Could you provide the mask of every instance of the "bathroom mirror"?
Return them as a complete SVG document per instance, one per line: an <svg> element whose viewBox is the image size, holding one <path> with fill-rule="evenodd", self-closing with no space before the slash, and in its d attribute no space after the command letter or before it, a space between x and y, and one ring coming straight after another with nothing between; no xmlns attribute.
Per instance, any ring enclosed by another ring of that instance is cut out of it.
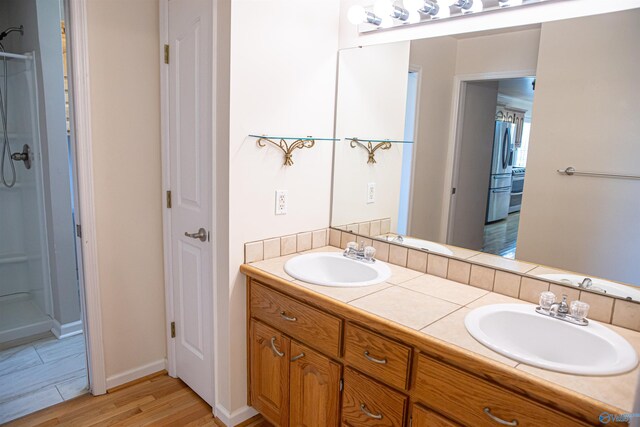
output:
<svg viewBox="0 0 640 427"><path fill-rule="evenodd" d="M640 39L640 9L625 11L515 28L377 45L340 51L336 108L336 139L333 178L332 227L414 248L474 261L560 283L583 283L584 289L640 302L640 162L640 78L640 52L635 41Z"/></svg>

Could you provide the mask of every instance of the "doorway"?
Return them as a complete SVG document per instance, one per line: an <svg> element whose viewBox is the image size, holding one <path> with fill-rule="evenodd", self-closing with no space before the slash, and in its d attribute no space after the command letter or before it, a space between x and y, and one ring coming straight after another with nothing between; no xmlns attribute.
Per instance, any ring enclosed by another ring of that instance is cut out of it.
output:
<svg viewBox="0 0 640 427"><path fill-rule="evenodd" d="M81 295L81 266L76 245L76 205L71 111L67 65L67 43L64 5L62 1L43 2L18 0L0 1L0 13L7 23L0 31L0 234L0 424L88 392L88 383L83 305Z"/></svg>
<svg viewBox="0 0 640 427"><path fill-rule="evenodd" d="M515 259L521 205L524 187L535 83L535 76L528 77L469 80L461 82L461 89L452 196L448 242L454 245Z"/></svg>

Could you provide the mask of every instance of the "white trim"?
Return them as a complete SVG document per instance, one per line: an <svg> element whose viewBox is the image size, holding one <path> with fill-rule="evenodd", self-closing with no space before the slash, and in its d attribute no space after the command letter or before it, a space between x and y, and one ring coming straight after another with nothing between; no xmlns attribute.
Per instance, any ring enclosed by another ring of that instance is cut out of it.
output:
<svg viewBox="0 0 640 427"><path fill-rule="evenodd" d="M414 111L415 115L414 120L414 131L412 148L412 159L409 196L407 226L407 235L412 235L412 215L411 213L413 209L414 195L415 176L417 156L419 130L420 106L423 72L422 66L413 64L409 64L409 73L417 73L416 99L416 103Z"/></svg>
<svg viewBox="0 0 640 427"><path fill-rule="evenodd" d="M50 331L52 324L52 319L47 319L49 320L44 320L24 326L15 328L8 330L0 332L0 343L3 344L8 342L22 339L26 337L34 336L42 333Z"/></svg>
<svg viewBox="0 0 640 427"><path fill-rule="evenodd" d="M170 376L177 378L175 354L175 340L171 338L170 329L170 324L174 319L174 310L172 272L171 241L171 210L166 207L166 191L170 191L170 157L169 134L169 66L164 63L164 46L169 40L168 0L160 0L160 35L159 56L161 95L161 129L162 193L161 197L162 203L164 275L166 323L167 369Z"/></svg>
<svg viewBox="0 0 640 427"><path fill-rule="evenodd" d="M450 127L444 178L444 184L442 196L442 210L439 241L450 243L453 233L453 224L452 220L455 210L455 198L452 197L451 189L457 186L457 170L459 159L459 140L461 135L458 134L458 130L461 126L463 117L462 103L464 99L463 89L465 83L469 81L494 80L535 76L537 71L536 69L506 71L459 75L454 76L453 93L453 100L451 110Z"/></svg>
<svg viewBox="0 0 640 427"><path fill-rule="evenodd" d="M84 305L83 316L87 331L86 336L89 381L92 394L97 395L106 393L106 378L103 343L97 239L95 215L91 117L90 83L89 76L89 52L87 18L87 0L65 0L68 18L68 58L70 75L73 81L72 88L77 170L79 217L82 228L81 248L83 261L81 294Z"/></svg>
<svg viewBox="0 0 640 427"><path fill-rule="evenodd" d="M58 339L66 338L80 334L83 332L83 323L81 319L77 321L64 324L59 323L58 321L54 319L51 331Z"/></svg>
<svg viewBox="0 0 640 427"><path fill-rule="evenodd" d="M214 411L214 416L228 427L235 426L245 421L258 414L258 413L255 409L251 407L246 405L236 410L231 413L225 408L221 404L216 404Z"/></svg>
<svg viewBox="0 0 640 427"><path fill-rule="evenodd" d="M162 359L131 369L115 375L111 376L106 379L106 385L107 389L110 389L146 376L162 371L166 369L166 359Z"/></svg>

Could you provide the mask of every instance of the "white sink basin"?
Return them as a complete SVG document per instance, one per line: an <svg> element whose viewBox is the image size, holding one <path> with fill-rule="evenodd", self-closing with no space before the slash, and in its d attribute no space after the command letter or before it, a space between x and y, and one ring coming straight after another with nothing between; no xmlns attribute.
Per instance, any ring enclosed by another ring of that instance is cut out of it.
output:
<svg viewBox="0 0 640 427"><path fill-rule="evenodd" d="M386 240L393 241L400 244L418 249L425 250L430 252L437 253L445 255L453 255L453 251L446 247L442 245L433 242L415 238L409 237L403 237L403 240L401 242L397 242L385 235L377 236Z"/></svg>
<svg viewBox="0 0 640 427"><path fill-rule="evenodd" d="M524 304L496 304L473 309L465 318L465 325L470 334L483 345L509 358L534 366L554 371L573 374L599 376L620 374L634 369L638 363L638 358L635 350L624 338L602 325L591 320L587 326L580 326L539 314L535 312L535 306Z"/></svg>
<svg viewBox="0 0 640 427"><path fill-rule="evenodd" d="M590 290L597 292L605 293L609 295L629 299L636 301L640 301L640 289L637 289L631 286L595 278L591 278L592 282L592 286ZM565 283L576 287L588 276L581 276L573 274L541 274L537 276L544 279L556 281L561 283Z"/></svg>
<svg viewBox="0 0 640 427"><path fill-rule="evenodd" d="M390 277L391 271L386 264L378 260L373 263L368 263L343 257L342 253L328 252L316 252L297 256L287 261L284 266L286 273L298 280L318 285L336 287L362 287L382 283Z"/></svg>

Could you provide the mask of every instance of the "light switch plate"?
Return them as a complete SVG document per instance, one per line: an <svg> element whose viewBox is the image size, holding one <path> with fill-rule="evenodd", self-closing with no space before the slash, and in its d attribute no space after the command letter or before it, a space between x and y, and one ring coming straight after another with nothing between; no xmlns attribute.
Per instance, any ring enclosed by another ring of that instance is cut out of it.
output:
<svg viewBox="0 0 640 427"><path fill-rule="evenodd" d="M288 190L276 190L275 211L275 215L287 215L288 195Z"/></svg>
<svg viewBox="0 0 640 427"><path fill-rule="evenodd" d="M370 204L375 202L375 198L376 186L375 182L369 182L367 185L367 193L366 204Z"/></svg>

